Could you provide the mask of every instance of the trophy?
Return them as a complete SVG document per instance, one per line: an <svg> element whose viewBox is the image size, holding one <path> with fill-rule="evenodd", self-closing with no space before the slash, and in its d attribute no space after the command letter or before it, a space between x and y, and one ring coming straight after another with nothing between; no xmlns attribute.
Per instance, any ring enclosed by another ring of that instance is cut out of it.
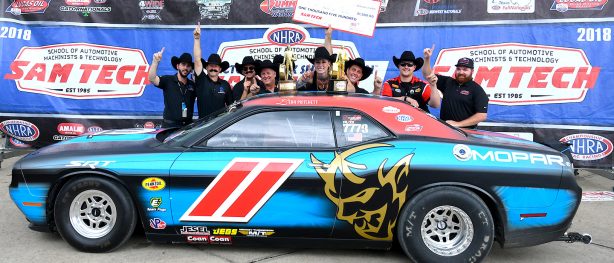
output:
<svg viewBox="0 0 614 263"><path fill-rule="evenodd" d="M330 72L331 79L333 80L333 92L347 92L347 80L345 74L345 64L349 59L346 52L344 48L342 47L341 51L338 55L336 60L331 67Z"/></svg>
<svg viewBox="0 0 614 263"><path fill-rule="evenodd" d="M289 91L296 91L296 83L293 78L294 64L293 53L292 48L288 45L284 53L284 58L283 62L279 67L279 88L280 92Z"/></svg>

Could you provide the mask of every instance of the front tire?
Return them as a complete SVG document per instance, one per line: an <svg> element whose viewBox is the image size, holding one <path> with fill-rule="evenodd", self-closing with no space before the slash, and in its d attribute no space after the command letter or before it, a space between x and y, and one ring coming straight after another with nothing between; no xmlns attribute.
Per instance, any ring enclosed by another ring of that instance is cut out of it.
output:
<svg viewBox="0 0 614 263"><path fill-rule="evenodd" d="M84 177L70 181L62 187L55 201L54 214L57 229L64 240L77 249L86 252L107 252L115 249L127 241L135 229L137 215L129 194L123 187L109 180L97 177Z"/></svg>
<svg viewBox="0 0 614 263"><path fill-rule="evenodd" d="M446 186L428 189L416 195L404 207L399 217L397 232L399 242L404 252L415 262L480 262L488 255L494 240L494 223L489 209L477 195L465 189L457 187Z"/></svg>

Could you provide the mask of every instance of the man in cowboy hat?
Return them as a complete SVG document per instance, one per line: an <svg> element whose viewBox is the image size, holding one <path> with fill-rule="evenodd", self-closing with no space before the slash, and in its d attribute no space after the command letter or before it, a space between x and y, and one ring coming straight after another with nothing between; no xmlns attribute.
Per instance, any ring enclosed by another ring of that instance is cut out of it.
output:
<svg viewBox="0 0 614 263"><path fill-rule="evenodd" d="M453 78L447 76L437 75L436 87L443 93L443 99L440 114L440 118L449 124L456 127L476 128L479 123L487 119L487 111L489 98L481 86L473 81L472 74L473 76L474 62L471 58L459 58ZM436 76L432 72L430 65L430 58L434 49L434 44L433 48L424 48L425 67L422 72L424 76Z"/></svg>
<svg viewBox="0 0 614 263"><path fill-rule="evenodd" d="M199 118L203 118L212 113L232 104L234 100L232 91L228 82L220 78L219 74L227 70L230 65L226 60L222 62L221 57L217 54L211 54L206 61L202 58L202 53L200 43L200 24L199 22L193 33L194 37L194 54L195 60L194 65L196 80L196 87L197 105L199 114Z"/></svg>
<svg viewBox="0 0 614 263"><path fill-rule="evenodd" d="M416 58L412 51L404 51L399 59L393 55L393 62L400 71L400 75L392 79L388 80L383 84L382 95L392 97L406 102L427 112L429 112L427 105L437 109L440 105L441 99L439 92L434 88L436 81L435 77L429 78L429 84L422 80L414 76L414 72L418 70L423 66L424 62L423 58Z"/></svg>
<svg viewBox="0 0 614 263"><path fill-rule="evenodd" d="M180 127L188 124L192 122L195 97L195 86L193 82L187 78L193 67L192 56L187 53L183 53L180 57L172 56L171 63L177 73L172 75L157 76L157 68L164 52L164 47L162 50L154 54L148 77L150 82L155 86L163 90L164 102L163 122L162 125L163 128L172 127Z"/></svg>
<svg viewBox="0 0 614 263"><path fill-rule="evenodd" d="M256 79L256 62L252 56L245 56L241 64L235 62L235 67L236 71L243 75L244 77L241 81L234 85L233 90L233 97L235 101L242 99L249 94L250 89L264 89L264 85L261 80Z"/></svg>
<svg viewBox="0 0 614 263"><path fill-rule="evenodd" d="M248 98L260 94L265 94L270 93L279 92L279 89L277 85L278 80L279 64L272 62L269 60L265 60L263 61L257 61L257 68L256 68L258 75L264 84L264 88L254 89L250 89L250 92L245 95L242 99Z"/></svg>

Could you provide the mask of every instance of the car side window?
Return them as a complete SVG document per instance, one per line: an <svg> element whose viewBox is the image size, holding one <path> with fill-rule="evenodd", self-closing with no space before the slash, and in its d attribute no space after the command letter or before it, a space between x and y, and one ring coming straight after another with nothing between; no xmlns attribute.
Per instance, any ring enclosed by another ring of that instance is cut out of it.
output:
<svg viewBox="0 0 614 263"><path fill-rule="evenodd" d="M206 147L214 147L237 148L247 147L251 148L255 147L262 148L324 148L335 147L335 143L332 125L332 119L329 111L276 111L274 112L265 112L252 115L245 118L237 122L223 130L211 138L206 143Z"/></svg>
<svg viewBox="0 0 614 263"><path fill-rule="evenodd" d="M381 129L379 125L378 125L360 113L348 111L336 110L335 113L335 127L337 142L340 147L356 144L380 138L387 137L388 135L385 131Z"/></svg>

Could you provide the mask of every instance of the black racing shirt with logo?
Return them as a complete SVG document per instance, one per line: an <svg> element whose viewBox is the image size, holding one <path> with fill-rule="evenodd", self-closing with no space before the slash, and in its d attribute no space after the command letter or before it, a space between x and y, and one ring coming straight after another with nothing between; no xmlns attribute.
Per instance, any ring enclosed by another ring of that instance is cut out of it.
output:
<svg viewBox="0 0 614 263"><path fill-rule="evenodd" d="M212 113L227 106L232 104L234 100L232 91L228 82L219 78L217 82L212 81L204 71L200 75L196 76L196 88L197 106L199 114L199 118L203 118Z"/></svg>
<svg viewBox="0 0 614 263"><path fill-rule="evenodd" d="M167 75L159 77L160 81L157 87L163 90L164 102L164 108L163 117L164 119L176 122L191 122L193 117L195 98L195 84L189 79L185 85L179 81L177 75ZM183 118L182 115L182 103L185 103L187 108L187 117Z"/></svg>
<svg viewBox="0 0 614 263"><path fill-rule="evenodd" d="M440 118L445 121L446 120L461 121L466 119L477 113L487 113L489 99L483 88L474 81L470 81L461 85L453 78L447 76L437 75L438 78L437 87L443 94L442 104L440 114ZM470 128L474 128L477 126L472 126Z"/></svg>

